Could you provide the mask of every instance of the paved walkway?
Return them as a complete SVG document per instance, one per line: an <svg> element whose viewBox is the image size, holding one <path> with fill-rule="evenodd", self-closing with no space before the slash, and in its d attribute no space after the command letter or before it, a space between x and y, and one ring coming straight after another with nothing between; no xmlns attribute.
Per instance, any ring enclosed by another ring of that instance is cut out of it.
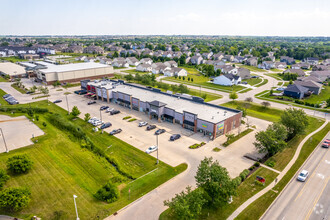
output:
<svg viewBox="0 0 330 220"><path fill-rule="evenodd" d="M323 125L313 132L306 136L303 140L299 145L292 159L291 160L282 172L278 175L277 180L278 183L285 175L290 169L296 161L305 142L313 135L318 132L322 129L327 125L328 121L326 121ZM226 220L232 220L236 218L242 211L252 203L270 190L275 186L275 180L265 188L259 192L249 199L233 212L232 215Z"/></svg>

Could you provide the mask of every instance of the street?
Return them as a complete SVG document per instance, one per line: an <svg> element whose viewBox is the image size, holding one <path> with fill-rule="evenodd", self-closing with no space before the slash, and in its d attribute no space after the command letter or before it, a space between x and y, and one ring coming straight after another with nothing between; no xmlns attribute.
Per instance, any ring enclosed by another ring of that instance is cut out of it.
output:
<svg viewBox="0 0 330 220"><path fill-rule="evenodd" d="M317 220L321 219L325 220L330 218L330 185L329 181L330 177L330 153L328 148L322 148L320 143L314 153L299 170L299 172L304 169L310 172L306 182L300 182L296 180L297 174L291 181L263 217L264 220L279 219L283 220L286 219L297 219L295 220L306 219ZM330 138L329 132L326 138Z"/></svg>

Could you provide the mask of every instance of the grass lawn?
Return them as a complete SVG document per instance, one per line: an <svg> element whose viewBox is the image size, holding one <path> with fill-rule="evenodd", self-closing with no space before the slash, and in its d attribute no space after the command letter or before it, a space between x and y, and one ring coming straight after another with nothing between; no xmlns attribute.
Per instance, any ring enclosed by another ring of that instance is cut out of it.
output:
<svg viewBox="0 0 330 220"><path fill-rule="evenodd" d="M273 122L276 122L280 120L280 115L281 115L283 111L279 109L273 108L270 107L266 108L258 104L252 103L251 102L251 106L247 109L247 115L261 119ZM245 103L242 101L231 101L223 104L221 105L223 106L235 109L239 106L243 108L244 108L243 104Z"/></svg>
<svg viewBox="0 0 330 220"><path fill-rule="evenodd" d="M193 96L205 97L205 96L207 97L203 100L206 102L212 101L213 100L220 99L224 96L218 94L205 92L203 91L200 92L199 90L191 89L189 89L189 94Z"/></svg>
<svg viewBox="0 0 330 220"><path fill-rule="evenodd" d="M12 87L22 94L26 94L26 91L23 89L19 87L14 84L11 84L11 88Z"/></svg>
<svg viewBox="0 0 330 220"><path fill-rule="evenodd" d="M6 92L1 89L0 90L0 105L8 105L7 101L3 99L3 95L8 94Z"/></svg>
<svg viewBox="0 0 330 220"><path fill-rule="evenodd" d="M74 84L70 83L66 83L68 84L62 85L63 88L69 88L74 87L81 86L81 83L72 83Z"/></svg>
<svg viewBox="0 0 330 220"><path fill-rule="evenodd" d="M236 93L245 93L254 89L250 88L247 88L242 90L241 90Z"/></svg>
<svg viewBox="0 0 330 220"><path fill-rule="evenodd" d="M252 86L257 84L261 82L262 80L259 76L259 78L253 78L241 80L244 82L248 82L247 83Z"/></svg>
<svg viewBox="0 0 330 220"><path fill-rule="evenodd" d="M152 73L150 72L144 72L138 71L134 69L129 69L131 70L125 70L121 71L124 72L129 73L134 75L138 73L138 74L142 75Z"/></svg>
<svg viewBox="0 0 330 220"><path fill-rule="evenodd" d="M309 125L306 130L305 134L299 135L290 140L287 144L287 148L286 148L281 152L279 152L272 157L267 160L270 161L275 161L275 165L273 168L277 170L281 171L285 168L288 163L292 158L295 153L297 148L299 144L307 135L315 130L321 126L324 122L324 120L317 119L315 118L309 117Z"/></svg>
<svg viewBox="0 0 330 220"><path fill-rule="evenodd" d="M8 61L14 63L18 62L29 61L25 59L22 59L16 56L11 56L13 57L1 57L0 60L3 60Z"/></svg>
<svg viewBox="0 0 330 220"><path fill-rule="evenodd" d="M28 174L11 176L10 180L5 184L5 188L10 187L22 186L27 187L31 190L31 202L28 207L17 213L10 213L4 210L0 210L0 214L14 215L20 218L29 218L34 215L46 219L51 219L55 218L55 212L63 212L62 219L71 219L75 218L75 214L72 195L75 194L78 196L77 201L78 209L81 219L95 219L104 218L137 199L184 170L188 167L184 164L177 167L173 167L161 162L157 167L156 159L113 136L105 134L92 132L92 126L79 118L72 123L79 125L96 146L100 148L110 157L114 159L122 171L136 178L134 181L125 177L116 170L106 159L80 147L79 142L68 132L57 128L52 125L48 119L49 112L44 114L39 114L39 121L35 121L36 125L40 127L46 134L36 138L39 142L30 146L9 152L0 154L0 167L5 169L5 164L8 158L20 154L27 154L34 162L33 168ZM116 202L109 204L98 200L92 195L112 177L120 177L124 178L124 182L119 185L120 197ZM36 103L31 103L31 107L35 106L47 108L52 112L60 113L62 117L67 118L66 111L52 103L48 106L44 100ZM131 189L130 198L128 200L128 190ZM17 116L22 114L16 113L11 116ZM46 121L46 128L41 124ZM145 174L145 176L137 178Z"/></svg>
<svg viewBox="0 0 330 220"><path fill-rule="evenodd" d="M266 168L261 167L243 182L241 184L237 189L237 195L233 197L233 201L231 204L227 204L217 209L211 208L204 208L201 215L199 219L226 219L242 204L248 199L257 193L271 183L275 179L278 174ZM169 215L169 211L168 209L161 214L159 219L162 220L177 219ZM264 177L266 181L264 186L260 184L255 181L257 175Z"/></svg>
<svg viewBox="0 0 330 220"><path fill-rule="evenodd" d="M300 104L298 104L294 102L295 98L284 96L280 96L286 99L285 100L279 99L278 98L280 97L276 96L270 96L269 90L266 90L262 92L255 95L256 98L264 100L269 101L277 102L283 104L290 104L294 106L310 109L318 111L326 112L330 112L330 108L317 108ZM327 100L325 99L330 98L330 86L324 86L325 89L318 95L311 95L311 96L300 100L313 104L321 104L321 102Z"/></svg>
<svg viewBox="0 0 330 220"><path fill-rule="evenodd" d="M245 130L239 134L235 136L231 139L228 140L230 141L227 141L222 145L226 147L238 140L248 134L253 131L253 129L249 129L251 128Z"/></svg>
<svg viewBox="0 0 330 220"><path fill-rule="evenodd" d="M8 80L1 76L0 77L0 82L8 82Z"/></svg>
<svg viewBox="0 0 330 220"><path fill-rule="evenodd" d="M181 68L185 69L188 73L188 74L195 75L200 75L201 74L196 68L192 67L188 67L184 66L185 67L179 66L179 68Z"/></svg>
<svg viewBox="0 0 330 220"><path fill-rule="evenodd" d="M269 191L261 197L248 206L245 210L238 215L236 219L242 220L245 219L259 219L271 204L274 200L287 184L295 174L304 162L312 152L317 146L322 139L323 139L330 129L330 123L328 123L322 130L312 136L303 146L298 158L291 168L281 180L273 189L274 190L279 192L277 193L273 191Z"/></svg>
<svg viewBox="0 0 330 220"><path fill-rule="evenodd" d="M255 86L258 87L259 87L264 85L268 83L268 79L264 79L263 82Z"/></svg>
<svg viewBox="0 0 330 220"><path fill-rule="evenodd" d="M268 72L266 70L260 69L257 67L246 65L237 65L240 67L248 69L251 71L256 72Z"/></svg>

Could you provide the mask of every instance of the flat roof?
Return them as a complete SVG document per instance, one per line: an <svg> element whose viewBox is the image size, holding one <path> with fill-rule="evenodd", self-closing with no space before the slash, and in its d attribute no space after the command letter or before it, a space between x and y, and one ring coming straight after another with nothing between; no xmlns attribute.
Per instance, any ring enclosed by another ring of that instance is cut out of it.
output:
<svg viewBox="0 0 330 220"><path fill-rule="evenodd" d="M66 64L60 65L56 65L44 62L36 62L38 63L46 66L48 68L39 70L44 73L61 72L74 71L88 69L101 68L110 67L109 65L92 62L78 63Z"/></svg>
<svg viewBox="0 0 330 220"><path fill-rule="evenodd" d="M0 72L1 72L7 75L12 76L24 74L26 73L26 71L24 67L14 63L8 62L3 62L5 63L0 63Z"/></svg>
<svg viewBox="0 0 330 220"><path fill-rule="evenodd" d="M32 68L37 66L37 65L32 63L26 62L18 62L23 66L28 67L32 67Z"/></svg>
<svg viewBox="0 0 330 220"><path fill-rule="evenodd" d="M177 112L183 113L184 111L190 113L196 114L199 119L214 123L220 122L237 114L237 111L229 111L231 110L226 108L222 108L219 106L213 106L206 103L200 103L192 101L161 93L156 92L142 88L139 88L125 84L123 85L118 85L112 90L118 92L124 93L136 98L144 102L160 101L166 104L165 107L173 109Z"/></svg>

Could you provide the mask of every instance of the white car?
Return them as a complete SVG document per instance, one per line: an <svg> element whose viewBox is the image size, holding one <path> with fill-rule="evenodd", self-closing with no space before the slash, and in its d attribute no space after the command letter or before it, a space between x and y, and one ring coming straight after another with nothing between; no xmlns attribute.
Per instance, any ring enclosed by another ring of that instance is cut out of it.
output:
<svg viewBox="0 0 330 220"><path fill-rule="evenodd" d="M105 112L108 113L114 110L114 108L107 108Z"/></svg>
<svg viewBox="0 0 330 220"><path fill-rule="evenodd" d="M300 181L304 182L307 178L309 174L310 173L306 170L302 170L299 175L298 174L297 180Z"/></svg>
<svg viewBox="0 0 330 220"><path fill-rule="evenodd" d="M157 150L159 148L156 146L152 146L148 148L145 152L149 154Z"/></svg>
<svg viewBox="0 0 330 220"><path fill-rule="evenodd" d="M88 123L92 123L91 124L97 120L99 120L95 117L94 117L90 119L89 118Z"/></svg>
<svg viewBox="0 0 330 220"><path fill-rule="evenodd" d="M139 125L137 126L142 127L148 125L148 122L142 121L144 122L139 122Z"/></svg>

